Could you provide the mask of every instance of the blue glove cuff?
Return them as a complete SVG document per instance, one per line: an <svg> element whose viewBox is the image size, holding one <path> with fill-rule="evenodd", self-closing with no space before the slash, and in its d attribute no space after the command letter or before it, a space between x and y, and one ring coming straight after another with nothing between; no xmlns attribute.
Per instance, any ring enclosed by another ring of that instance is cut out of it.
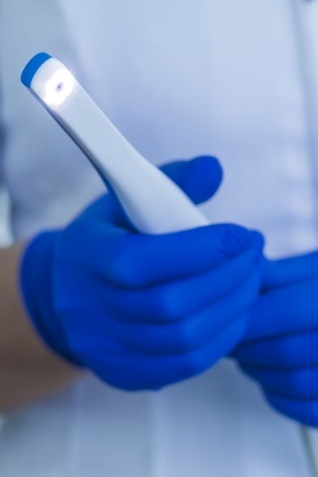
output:
<svg viewBox="0 0 318 477"><path fill-rule="evenodd" d="M72 363L76 365L81 366L80 362L69 350L62 326L60 325L58 317L54 313L52 299L52 270L55 244L59 234L57 230L52 232L44 232L35 237L26 248L21 261L20 270L20 286L25 305L29 316L34 326L46 344L56 353Z"/></svg>

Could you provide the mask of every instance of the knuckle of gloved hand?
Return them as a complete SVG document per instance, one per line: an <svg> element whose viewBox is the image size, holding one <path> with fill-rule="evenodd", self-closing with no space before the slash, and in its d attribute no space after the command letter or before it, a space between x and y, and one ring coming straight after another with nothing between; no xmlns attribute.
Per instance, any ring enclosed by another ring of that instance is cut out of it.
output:
<svg viewBox="0 0 318 477"><path fill-rule="evenodd" d="M182 352L186 352L190 351L195 348L198 344L197 343L197 337L194 332L192 324L191 319L187 318L178 324L178 327L174 334L174 340L175 346L178 350Z"/></svg>
<svg viewBox="0 0 318 477"><path fill-rule="evenodd" d="M184 306L183 302L185 297L180 297L178 293L172 287L166 286L162 286L158 289L157 289L153 295L153 304L155 308L156 312L160 319L167 322L176 321L180 320L184 315Z"/></svg>

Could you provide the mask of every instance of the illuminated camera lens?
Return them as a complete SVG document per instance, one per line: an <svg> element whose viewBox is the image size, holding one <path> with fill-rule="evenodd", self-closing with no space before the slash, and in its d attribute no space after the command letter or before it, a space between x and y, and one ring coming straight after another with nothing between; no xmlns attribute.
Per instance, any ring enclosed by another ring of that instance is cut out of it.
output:
<svg viewBox="0 0 318 477"><path fill-rule="evenodd" d="M50 106L57 106L62 105L71 94L74 90L75 82L73 75L66 69L55 71L47 82L45 86L44 91L42 98L44 102Z"/></svg>

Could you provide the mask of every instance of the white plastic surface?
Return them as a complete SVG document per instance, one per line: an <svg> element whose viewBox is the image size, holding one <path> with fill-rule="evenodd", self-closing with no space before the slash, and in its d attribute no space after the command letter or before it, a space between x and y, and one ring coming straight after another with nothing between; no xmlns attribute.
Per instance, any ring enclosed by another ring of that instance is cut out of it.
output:
<svg viewBox="0 0 318 477"><path fill-rule="evenodd" d="M63 101L51 101L51 97L57 94L57 85L63 95L63 85L57 84L64 72L69 83L69 72L57 59L51 58L40 67L32 80L31 89L51 113L58 122L78 145L94 165L104 180L112 187L131 222L141 232L151 234L169 233L207 225L208 221L200 211L176 185L158 169L142 157L114 126L75 79L73 87L69 87L69 94L63 97ZM51 80L57 77L57 81ZM52 87L52 95L49 93Z"/></svg>

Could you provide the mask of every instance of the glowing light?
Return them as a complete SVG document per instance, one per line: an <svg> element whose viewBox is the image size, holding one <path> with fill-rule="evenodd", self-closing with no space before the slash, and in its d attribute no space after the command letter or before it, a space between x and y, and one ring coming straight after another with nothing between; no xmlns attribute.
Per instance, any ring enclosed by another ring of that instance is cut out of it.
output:
<svg viewBox="0 0 318 477"><path fill-rule="evenodd" d="M42 99L47 105L52 106L58 106L63 104L71 94L73 92L75 85L75 80L72 74L65 68L55 71L50 78L49 78L44 86L44 90L42 95Z"/></svg>

